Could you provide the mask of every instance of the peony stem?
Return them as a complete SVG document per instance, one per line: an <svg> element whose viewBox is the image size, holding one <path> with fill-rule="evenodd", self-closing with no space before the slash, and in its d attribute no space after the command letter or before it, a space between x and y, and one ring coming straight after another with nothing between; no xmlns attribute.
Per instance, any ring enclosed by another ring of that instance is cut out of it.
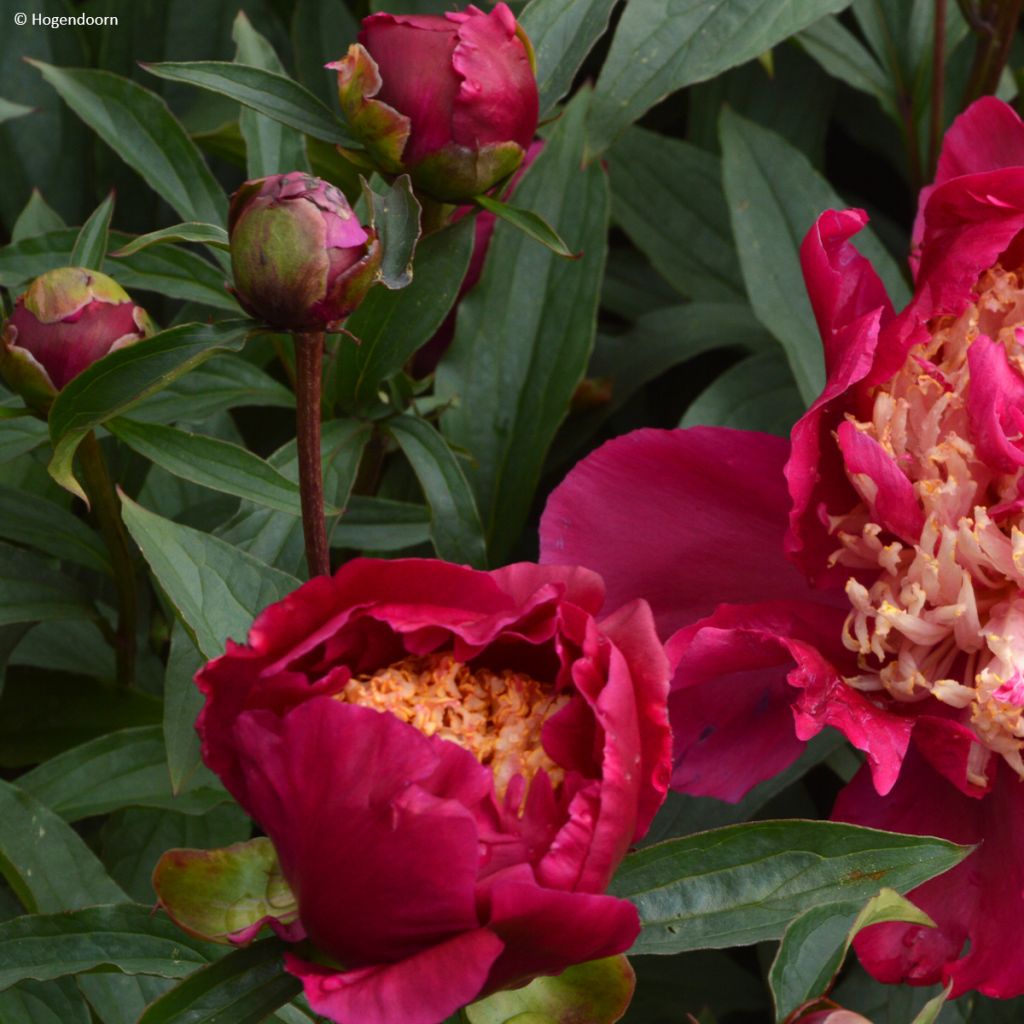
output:
<svg viewBox="0 0 1024 1024"><path fill-rule="evenodd" d="M78 452L85 489L111 559L117 595L118 615L116 632L113 637L116 660L116 676L119 686L131 686L134 680L137 620L137 594L134 568L128 537L121 517L119 504L100 445L94 433L90 431L81 442Z"/></svg>
<svg viewBox="0 0 1024 1024"><path fill-rule="evenodd" d="M309 332L294 334L296 360L297 438L302 517L308 572L311 577L330 574L330 564L324 513L324 499L321 456L321 397L324 332Z"/></svg>
<svg viewBox="0 0 1024 1024"><path fill-rule="evenodd" d="M978 10L972 10L973 17L967 19L978 36L974 60L964 100L965 106L981 96L994 93L1009 56L1010 49L1021 13L1022 0L990 0Z"/></svg>

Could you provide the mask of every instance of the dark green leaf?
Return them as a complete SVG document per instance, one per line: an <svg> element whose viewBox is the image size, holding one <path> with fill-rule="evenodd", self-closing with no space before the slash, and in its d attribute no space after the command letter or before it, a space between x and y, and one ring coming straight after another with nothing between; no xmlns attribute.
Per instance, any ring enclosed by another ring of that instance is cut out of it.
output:
<svg viewBox="0 0 1024 1024"><path fill-rule="evenodd" d="M9 672L0 704L0 767L20 767L38 763L113 730L160 723L162 713L161 702L156 697L92 678L29 668L17 664ZM85 666L91 673L102 675L101 667L89 660ZM77 643L68 630L62 637L64 644Z"/></svg>
<svg viewBox="0 0 1024 1024"><path fill-rule="evenodd" d="M84 267L97 270L102 270L107 249L110 224L114 206L114 196L111 192L97 207L79 231L71 256L71 266Z"/></svg>
<svg viewBox="0 0 1024 1024"><path fill-rule="evenodd" d="M91 1024L89 1009L72 979L62 979L45 983L25 981L0 993L0 1019L6 1024Z"/></svg>
<svg viewBox="0 0 1024 1024"><path fill-rule="evenodd" d="M925 913L891 889L883 889L868 902L847 900L815 906L795 919L786 930L768 975L776 1011L776 1020L783 1021L799 1007L815 997L825 994L847 954L854 937L863 928L875 923L904 921L934 928L934 923Z"/></svg>
<svg viewBox="0 0 1024 1024"><path fill-rule="evenodd" d="M47 554L101 572L110 572L109 554L99 535L88 527L81 519L54 502L35 495L27 490L0 484L0 537L35 548Z"/></svg>
<svg viewBox="0 0 1024 1024"><path fill-rule="evenodd" d="M295 5L291 28L296 68L299 81L333 110L337 109L337 74L324 66L343 56L349 44L355 41L360 26L343 0L299 0Z"/></svg>
<svg viewBox="0 0 1024 1024"><path fill-rule="evenodd" d="M14 224L11 234L12 242L16 243L61 229L65 226L64 220L46 202L37 188L33 188L30 198Z"/></svg>
<svg viewBox="0 0 1024 1024"><path fill-rule="evenodd" d="M250 66L217 61L192 61L188 62L170 62L141 65L150 73L168 80L182 82L220 94L278 122L320 139L349 148L359 149L358 143L351 138L342 122L319 100L300 84L281 74Z"/></svg>
<svg viewBox="0 0 1024 1024"><path fill-rule="evenodd" d="M790 431L805 409L791 371L782 351L760 353L749 357L731 367L714 380L690 405L680 423L680 427L699 425L719 426L773 433L788 438Z"/></svg>
<svg viewBox="0 0 1024 1024"><path fill-rule="evenodd" d="M497 223L480 282L460 305L455 341L437 368L437 392L440 399L456 403L441 416L446 438L472 455L471 481L490 544L491 561L504 562L525 521L549 446L586 368L594 338L596 308L605 259L608 206L607 181L599 165L580 171L586 92L569 106L542 151L517 186L516 200L546 218L574 249L584 250L580 261L563 261L504 223Z"/></svg>
<svg viewBox="0 0 1024 1024"><path fill-rule="evenodd" d="M487 561L486 543L473 493L459 464L442 436L426 422L409 415L403 415L387 422L387 429L398 443L417 475L431 510L431 535L438 556L447 560L483 568Z"/></svg>
<svg viewBox="0 0 1024 1024"><path fill-rule="evenodd" d="M195 815L204 813L229 798L223 789L209 785L195 787L177 797L172 794L161 726L146 726L114 731L58 755L19 777L17 784L67 821L103 814L125 807L150 807Z"/></svg>
<svg viewBox="0 0 1024 1024"><path fill-rule="evenodd" d="M122 496L122 512L125 523L165 592L207 659L222 654L227 638L243 641L257 613L267 605L284 597L298 586L298 580L271 567L220 539L162 518Z"/></svg>
<svg viewBox="0 0 1024 1024"><path fill-rule="evenodd" d="M850 0L722 0L714 5L686 0L632 0L626 5L596 87L588 134L588 152L600 154L620 132L668 94L755 58L823 16L849 7Z"/></svg>
<svg viewBox="0 0 1024 1024"><path fill-rule="evenodd" d="M54 570L47 561L29 551L0 542L0 626L22 623L67 619L89 619L97 617L97 613L85 590L64 575Z"/></svg>
<svg viewBox="0 0 1024 1024"><path fill-rule="evenodd" d="M0 466L38 447L48 439L47 424L43 421L29 416L15 419L5 419L0 430Z"/></svg>
<svg viewBox="0 0 1024 1024"><path fill-rule="evenodd" d="M20 117L22 117L33 112L33 108L1 98L0 99L0 123Z"/></svg>
<svg viewBox="0 0 1024 1024"><path fill-rule="evenodd" d="M241 349L254 325L249 321L228 321L217 324L188 324L168 330L130 346L110 353L69 382L55 400L49 415L49 431L55 449L48 470L58 483L80 496L82 492L73 475L72 459L81 441L90 430L125 412L138 402L162 389L214 354Z"/></svg>
<svg viewBox="0 0 1024 1024"><path fill-rule="evenodd" d="M122 258L133 254L153 245L182 242L204 244L225 250L229 248L228 232L220 225L191 222L176 225L138 236L111 254L114 258Z"/></svg>
<svg viewBox="0 0 1024 1024"><path fill-rule="evenodd" d="M234 1024L258 1024L301 991L301 983L293 976L284 972L282 955L285 945L277 938L268 938L243 949L238 949L195 973L150 1006L140 1020L138 1024L216 1024L229 1020Z"/></svg>
<svg viewBox="0 0 1024 1024"><path fill-rule="evenodd" d="M33 60L34 64L74 111L185 220L225 224L227 204L223 192L194 145L160 97L130 80L101 70L59 68Z"/></svg>
<svg viewBox="0 0 1024 1024"><path fill-rule="evenodd" d="M216 356L134 407L131 419L149 422L183 422L193 424L202 423L214 415L241 406L293 408L295 401L293 393L267 373L241 357L229 355Z"/></svg>
<svg viewBox="0 0 1024 1024"><path fill-rule="evenodd" d="M581 256L581 252L572 252L554 229L540 216L532 211L517 207L485 195L474 197L474 203L482 209L511 224L526 235L548 248L554 253L564 258L577 259Z"/></svg>
<svg viewBox="0 0 1024 1024"><path fill-rule="evenodd" d="M828 16L819 20L800 33L797 40L807 53L813 58L830 74L854 88L874 96L892 116L898 116L892 105L891 87L886 73L863 43L834 16Z"/></svg>
<svg viewBox="0 0 1024 1024"><path fill-rule="evenodd" d="M401 369L409 358L430 339L441 325L455 300L473 250L474 230L472 218L467 217L451 227L428 235L417 246L414 279L408 287L397 291L374 287L346 323L346 330L359 340L358 345L342 335L336 357L337 399L346 407L358 407L377 400L377 392L384 380Z"/></svg>
<svg viewBox="0 0 1024 1024"><path fill-rule="evenodd" d="M692 949L745 945L780 936L793 919L811 907L837 899L867 900L883 885L904 892L957 864L971 850L935 838L893 834L834 822L789 820L736 825L650 846L626 858L609 891L618 896L631 899L638 907L644 928L632 953L672 953Z"/></svg>
<svg viewBox="0 0 1024 1024"><path fill-rule="evenodd" d="M721 122L724 182L745 283L756 315L780 341L787 355L802 397L808 403L817 397L824 383L822 346L802 276L798 248L817 217L826 209L843 209L846 205L802 155L777 135L725 109ZM895 262L868 229L855 239L856 246L872 261L898 308L909 295Z"/></svg>
<svg viewBox="0 0 1024 1024"><path fill-rule="evenodd" d="M76 910L72 913L54 913L25 916L0 924L0 989L24 979L44 980L101 969L115 969L127 974L150 974L168 978L178 978L186 976L218 955L219 948L185 934L165 916L154 914L151 907L133 903L116 903Z"/></svg>
<svg viewBox="0 0 1024 1024"><path fill-rule="evenodd" d="M332 546L380 552L404 549L428 542L430 538L430 511L426 506L378 498L352 496L343 515L332 528L330 539Z"/></svg>
<svg viewBox="0 0 1024 1024"><path fill-rule="evenodd" d="M237 445L211 437L191 433L174 427L119 418L106 424L112 433L136 452L173 475L211 489L248 500L262 506L297 515L301 512L298 485L283 476L260 457Z"/></svg>
<svg viewBox="0 0 1024 1024"><path fill-rule="evenodd" d="M613 217L656 268L681 294L707 300L741 301L745 295L721 182L720 159L692 145L636 126L628 131L608 155L613 202Z"/></svg>
<svg viewBox="0 0 1024 1024"><path fill-rule="evenodd" d="M400 175L385 193L375 193L366 185L365 192L372 209L372 219L380 237L383 253L379 272L381 282L389 289L404 289L413 279L413 261L417 242L420 236L420 205L415 196L408 175Z"/></svg>
<svg viewBox="0 0 1024 1024"><path fill-rule="evenodd" d="M0 871L28 911L47 914L76 909L99 902L121 900L125 895L104 870L98 859L73 829L44 805L12 784L0 780ZM18 956L19 942L0 939L0 977L11 965L6 956ZM40 977L30 972L19 974L7 975L0 987L4 988L24 978ZM3 930L12 928L16 934L23 926L15 923L27 918L17 918L0 926L0 935L11 935ZM57 957L36 946L33 953L37 959L52 960ZM59 971L41 976L52 977L71 972ZM31 958L33 954L26 948L23 952Z"/></svg>
<svg viewBox="0 0 1024 1024"><path fill-rule="evenodd" d="M276 174L310 170L302 134L252 110L243 109L240 114L240 128L246 143L247 161L247 178L254 179ZM236 44L235 62L283 75L285 70L272 46L252 25L244 11L239 11L234 23L232 37Z"/></svg>
<svg viewBox="0 0 1024 1024"><path fill-rule="evenodd" d="M569 91L576 74L590 50L606 30L616 0L587 0L568 3L563 0L531 0L518 20L535 47L541 118L546 118L560 99Z"/></svg>
<svg viewBox="0 0 1024 1024"><path fill-rule="evenodd" d="M205 661L180 622L175 622L171 634L170 648L164 679L163 733L170 784L173 792L177 795L190 783L200 764L200 741L195 729L196 718L204 703L202 695L194 683L194 677Z"/></svg>

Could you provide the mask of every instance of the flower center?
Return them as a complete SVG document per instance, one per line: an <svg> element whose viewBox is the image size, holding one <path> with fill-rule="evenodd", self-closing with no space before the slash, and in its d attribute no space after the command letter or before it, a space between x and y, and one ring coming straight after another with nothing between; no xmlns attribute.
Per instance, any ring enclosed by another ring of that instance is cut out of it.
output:
<svg viewBox="0 0 1024 1024"><path fill-rule="evenodd" d="M553 786L561 782L565 773L548 755L540 742L544 722L569 702L569 694L553 695L550 687L523 673L506 670L495 672L485 668L473 670L448 654L433 654L421 657L409 657L377 672L352 677L337 699L395 715L427 736L438 735L467 749L493 773L495 790L502 799L512 779L521 775L527 786L539 770L547 771Z"/></svg>
<svg viewBox="0 0 1024 1024"><path fill-rule="evenodd" d="M968 779L984 786L986 765L992 753L1000 754L1024 778L1024 720L1024 539L1021 502L1022 469L994 466L979 455L979 392L972 407L969 352L979 339L1001 346L1013 374L1024 374L1024 276L995 267L983 274L976 287L976 300L958 317L941 317L929 324L931 338L915 347L897 376L875 390L868 421L847 417L854 428L882 447L907 480L881 481L878 475L853 470L847 454L847 475L862 500L845 515L830 517L830 530L841 543L831 562L861 570L882 570L870 587L851 576L845 588L852 606L844 627L844 646L858 654L859 673L845 681L862 692L886 692L898 701L915 702L932 697L959 711L958 719L972 728L977 739L968 762ZM853 460L853 466L868 470L871 458Z"/></svg>

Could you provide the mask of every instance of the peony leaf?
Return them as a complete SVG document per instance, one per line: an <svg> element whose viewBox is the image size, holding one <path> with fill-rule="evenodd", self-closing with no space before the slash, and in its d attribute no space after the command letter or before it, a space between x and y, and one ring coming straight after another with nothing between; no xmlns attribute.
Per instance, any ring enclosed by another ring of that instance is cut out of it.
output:
<svg viewBox="0 0 1024 1024"><path fill-rule="evenodd" d="M241 132L246 144L247 178L256 179L275 174L310 170L304 139L301 133L257 112L246 108L241 110L239 120ZM285 74L285 70L271 44L252 25L244 11L239 11L233 24L232 37L236 44L235 63L256 67L278 74Z"/></svg>
<svg viewBox="0 0 1024 1024"><path fill-rule="evenodd" d="M516 200L546 218L573 249L583 250L580 261L561 260L503 222L497 223L480 282L460 305L454 342L436 369L437 396L452 403L440 420L448 441L469 453L473 461L467 474L474 489L494 564L505 561L527 518L548 450L589 360L595 333L597 307L607 248L608 196L606 176L599 165L580 170L587 92L581 92L567 108L544 147L517 186Z"/></svg>
<svg viewBox="0 0 1024 1024"><path fill-rule="evenodd" d="M59 214L48 205L38 189L33 188L30 198L14 223L11 235L12 243L18 243L63 228L65 223ZM43 269L53 269L49 266Z"/></svg>
<svg viewBox="0 0 1024 1024"><path fill-rule="evenodd" d="M850 901L865 900L877 893L880 883L903 893L959 863L972 849L935 838L896 834L836 822L788 820L747 823L662 842L628 856L613 881L610 891L637 904L644 927L632 953L673 953L687 950L744 945L779 937L798 915L822 903L833 902L836 888Z"/></svg>
<svg viewBox="0 0 1024 1024"><path fill-rule="evenodd" d="M653 266L680 294L705 300L742 301L746 298L721 181L721 161L717 156L689 143L637 127L631 127L608 154L613 218L651 262Z"/></svg>
<svg viewBox="0 0 1024 1024"><path fill-rule="evenodd" d="M251 321L226 321L216 324L188 324L167 330L128 347L111 352L68 383L58 395L49 413L49 430L54 449L48 470L57 483L84 499L84 494L73 474L72 460L80 442L94 428L125 412L150 395L155 393L218 352L237 350L243 346L254 326Z"/></svg>
<svg viewBox="0 0 1024 1024"><path fill-rule="evenodd" d="M185 83L220 94L276 121L319 139L354 150L362 148L350 135L342 122L319 100L303 86L282 74L247 65L216 61L141 63L142 67L157 77Z"/></svg>
<svg viewBox="0 0 1024 1024"><path fill-rule="evenodd" d="M203 814L229 798L211 776L178 797L171 792L161 727L155 725L112 731L53 757L17 778L19 787L42 802L66 821L74 821L128 807L148 807L195 815Z"/></svg>
<svg viewBox="0 0 1024 1024"><path fill-rule="evenodd" d="M4 543L0 543L0 626L68 619L98 619L98 614L87 592L83 586L59 572L48 561L29 551Z"/></svg>
<svg viewBox="0 0 1024 1024"><path fill-rule="evenodd" d="M116 437L137 453L173 475L208 488L245 499L258 505L298 516L301 512L298 485L285 477L266 461L239 445L201 434L196 434L170 426L118 418L108 422L107 427ZM338 512L328 506L327 514Z"/></svg>
<svg viewBox="0 0 1024 1024"><path fill-rule="evenodd" d="M572 252L560 236L543 217L529 210L519 208L485 195L475 197L473 201L478 207L511 224L524 234L543 245L555 254L564 258L575 260L582 256L582 252Z"/></svg>
<svg viewBox="0 0 1024 1024"><path fill-rule="evenodd" d="M952 991L953 982L952 979L942 991L928 1001L914 1018L911 1024L935 1024Z"/></svg>
<svg viewBox="0 0 1024 1024"><path fill-rule="evenodd" d="M0 1019L10 1024L92 1024L93 1019L88 1005L72 977L43 983L24 981L0 994Z"/></svg>
<svg viewBox="0 0 1024 1024"><path fill-rule="evenodd" d="M0 98L0 123L27 115L33 112L33 108L25 105Z"/></svg>
<svg viewBox="0 0 1024 1024"><path fill-rule="evenodd" d="M540 115L542 119L550 115L558 101L569 91L578 70L594 45L606 31L616 0L586 0L567 3L563 0L531 0L518 20L535 48L538 88L540 96Z"/></svg>
<svg viewBox="0 0 1024 1024"><path fill-rule="evenodd" d="M685 427L699 425L727 427L771 433L788 438L792 427L804 412L804 405L789 366L776 347L774 352L770 351L752 355L735 364L716 378L702 391L688 408L679 425Z"/></svg>
<svg viewBox="0 0 1024 1024"><path fill-rule="evenodd" d="M152 1003L139 1020L138 1024L217 1024L226 1020L234 1024L259 1024L266 1020L284 1020L284 1015L271 1018L271 1014L301 992L301 982L283 970L283 942L269 937L247 948L236 950L197 971ZM307 1015L296 1012L296 1019L309 1022Z"/></svg>
<svg viewBox="0 0 1024 1024"><path fill-rule="evenodd" d="M582 1021L592 1024L612 1024L621 1019L630 1003L636 983L634 971L626 957L621 955L574 966L555 977L539 977L525 987L496 993L467 1007L465 1013L470 1024L572 1024Z"/></svg>
<svg viewBox="0 0 1024 1024"><path fill-rule="evenodd" d="M218 943L249 943L262 925L272 920L286 927L298 923L298 907L295 897L284 877L272 842L266 836L214 850L168 850L159 860L153 874L153 885L161 904L177 925L192 935Z"/></svg>
<svg viewBox="0 0 1024 1024"><path fill-rule="evenodd" d="M244 640L255 616L267 605L284 597L300 585L296 578L273 568L219 538L173 522L147 510L122 494L122 513L126 526L140 548L155 576L204 656L209 659L222 654L227 639Z"/></svg>
<svg viewBox="0 0 1024 1024"><path fill-rule="evenodd" d="M721 0L713 5L696 0L630 0L616 29L611 48L596 85L588 132L588 152L592 157L604 151L624 128L669 94L755 58L823 16L839 12L850 5L850 0Z"/></svg>
<svg viewBox="0 0 1024 1024"><path fill-rule="evenodd" d="M110 255L115 258L122 258L133 254L153 245L182 242L191 243L199 243L225 250L229 249L229 239L227 231L218 225L195 222L190 222L176 225L137 236Z"/></svg>
<svg viewBox="0 0 1024 1024"><path fill-rule="evenodd" d="M778 1021L782 1021L808 1001L827 992L857 933L869 925L890 921L907 921L934 928L934 922L920 909L891 889L883 889L866 903L844 900L813 907L795 919L785 931L769 973L769 980Z"/></svg>
<svg viewBox="0 0 1024 1024"><path fill-rule="evenodd" d="M121 259L105 261L103 271L115 279L129 292L148 291L230 312L240 316L240 309L225 287L224 273L196 254L169 244L164 244ZM67 264L77 236L73 230L59 230L19 242L0 249L0 285L16 289L53 266ZM133 241L132 237L119 232L110 232L111 243L124 247Z"/></svg>
<svg viewBox="0 0 1024 1024"><path fill-rule="evenodd" d="M386 422L386 428L398 443L418 478L431 510L431 535L438 557L478 568L485 567L487 558L486 545L475 499L460 465L443 437L428 423L411 415L402 415Z"/></svg>
<svg viewBox="0 0 1024 1024"><path fill-rule="evenodd" d="M184 934L167 918L153 914L151 907L132 903L116 903L79 909L72 912L28 915L0 923L0 989L25 979L46 980L101 969L114 969L126 974L146 974L169 978L182 978L219 955L219 947Z"/></svg>
<svg viewBox="0 0 1024 1024"><path fill-rule="evenodd" d="M186 788L201 764L200 741L195 729L196 718L203 705L203 697L194 683L194 675L206 661L181 623L177 621L172 626L168 658L164 676L163 733L169 779L172 791L177 795Z"/></svg>
<svg viewBox="0 0 1024 1024"><path fill-rule="evenodd" d="M70 259L70 265L98 270L102 270L108 244L109 229L114 206L114 194L112 191L98 206L79 231Z"/></svg>
<svg viewBox="0 0 1024 1024"><path fill-rule="evenodd" d="M193 143L160 96L128 79L102 70L60 68L29 59L75 112L185 220L226 224L227 198Z"/></svg>
<svg viewBox="0 0 1024 1024"><path fill-rule="evenodd" d="M371 289L361 305L347 320L345 327L360 343L355 344L342 336L336 357L336 399L346 408L352 409L378 401L377 393L383 381L401 369L409 358L438 330L455 301L473 250L474 227L472 218L466 217L453 226L426 236L417 246L414 278L407 288L396 291L380 288Z"/></svg>
<svg viewBox="0 0 1024 1024"><path fill-rule="evenodd" d="M755 314L782 344L805 403L816 399L824 383L824 366L821 341L806 290L799 260L799 245L819 214L829 208L841 209L848 206L800 153L780 136L725 109L720 122L725 189L744 278ZM872 262L898 309L909 294L896 263L868 228L856 236L852 243Z"/></svg>
<svg viewBox="0 0 1024 1024"><path fill-rule="evenodd" d="M404 174L396 178L384 193L377 193L364 181L363 194L370 211L370 221L380 236L382 255L379 278L386 288L393 290L405 288L413 280L413 262L417 244L421 234L420 218L421 208L414 194L409 176Z"/></svg>
<svg viewBox="0 0 1024 1024"><path fill-rule="evenodd" d="M324 66L339 58L356 39L360 24L345 4L331 0L297 0L292 18L291 31L297 76L301 83L334 110L337 106L337 74Z"/></svg>
<svg viewBox="0 0 1024 1024"><path fill-rule="evenodd" d="M380 498L374 498L354 495L350 499L343 515L333 527L330 538L333 547L380 552L396 551L426 543L430 540L430 509L422 505Z"/></svg>

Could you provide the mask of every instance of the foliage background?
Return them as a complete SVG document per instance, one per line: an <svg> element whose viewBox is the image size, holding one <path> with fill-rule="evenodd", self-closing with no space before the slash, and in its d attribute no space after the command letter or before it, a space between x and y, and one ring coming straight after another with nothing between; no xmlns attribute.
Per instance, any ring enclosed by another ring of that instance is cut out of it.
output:
<svg viewBox="0 0 1024 1024"><path fill-rule="evenodd" d="M536 522L547 494L572 464L605 439L639 426L722 425L785 434L822 385L820 344L800 275L797 245L817 214L828 206L864 205L872 225L857 241L879 268L898 307L908 296L906 257L917 189L929 179L939 130L963 107L979 42L957 5L924 0L731 0L705 5L672 0L534 0L512 4L537 46L547 146L514 195L516 204L542 213L583 258L566 263L503 223L498 225L480 284L459 305L453 343L432 377L411 377L408 360L448 316L473 243L469 222L420 241L408 290L376 292L348 325L363 346L334 337L324 393L333 417L324 427L328 499L346 514L332 522L335 561L356 554L434 554L483 566L536 556ZM169 846L219 846L250 836L252 825L198 762L192 672L230 636L242 637L253 613L304 576L301 530L294 513L293 399L284 339L263 334L245 343L221 250L180 241L103 263L163 327L236 320L234 326L185 330L164 375L152 381L129 359L108 389L74 390L47 424L25 417L0 419L0 732L0 928L0 974L22 954L11 953L21 915L153 899L149 874ZM438 11L449 5L428 0L372 4L335 0L0 0L1 284L6 309L32 276L68 261L80 227L113 189L111 250L186 219L224 225L225 198L244 178L306 166L358 196L358 179L329 141L276 123L221 94L151 74L142 63L230 59L288 73L337 114L332 76L322 65L342 54L369 10ZM130 973L88 973L96 964L60 946L81 971L40 965L0 994L2 1024L202 1020L156 998L211 955L140 913L81 920L112 944L98 961ZM627 1021L763 1021L774 1014L765 978L776 942L757 941L743 948L635 958L641 985ZM138 551L141 603L135 687L116 688L110 636L114 598L107 554L83 507L47 473L52 443L66 441L82 425L98 428ZM756 818L826 818L836 789L858 766L853 752L826 736L787 775L735 806L673 797L647 842ZM883 988L848 964L834 998L882 1024L908 1021L937 991ZM230 976L251 1001L222 1020L257 1020L295 995L274 948L263 947ZM1014 1020L1015 1008L972 996L941 1010L941 1021ZM14 26L20 13L116 15L116 28ZM935 10L945 9L941 111L934 112ZM997 86L1002 98L1014 99L1019 39ZM278 1021L310 1020L299 1002L276 1011ZM5 416L21 404L3 392ZM204 438L236 447L202 448Z"/></svg>

